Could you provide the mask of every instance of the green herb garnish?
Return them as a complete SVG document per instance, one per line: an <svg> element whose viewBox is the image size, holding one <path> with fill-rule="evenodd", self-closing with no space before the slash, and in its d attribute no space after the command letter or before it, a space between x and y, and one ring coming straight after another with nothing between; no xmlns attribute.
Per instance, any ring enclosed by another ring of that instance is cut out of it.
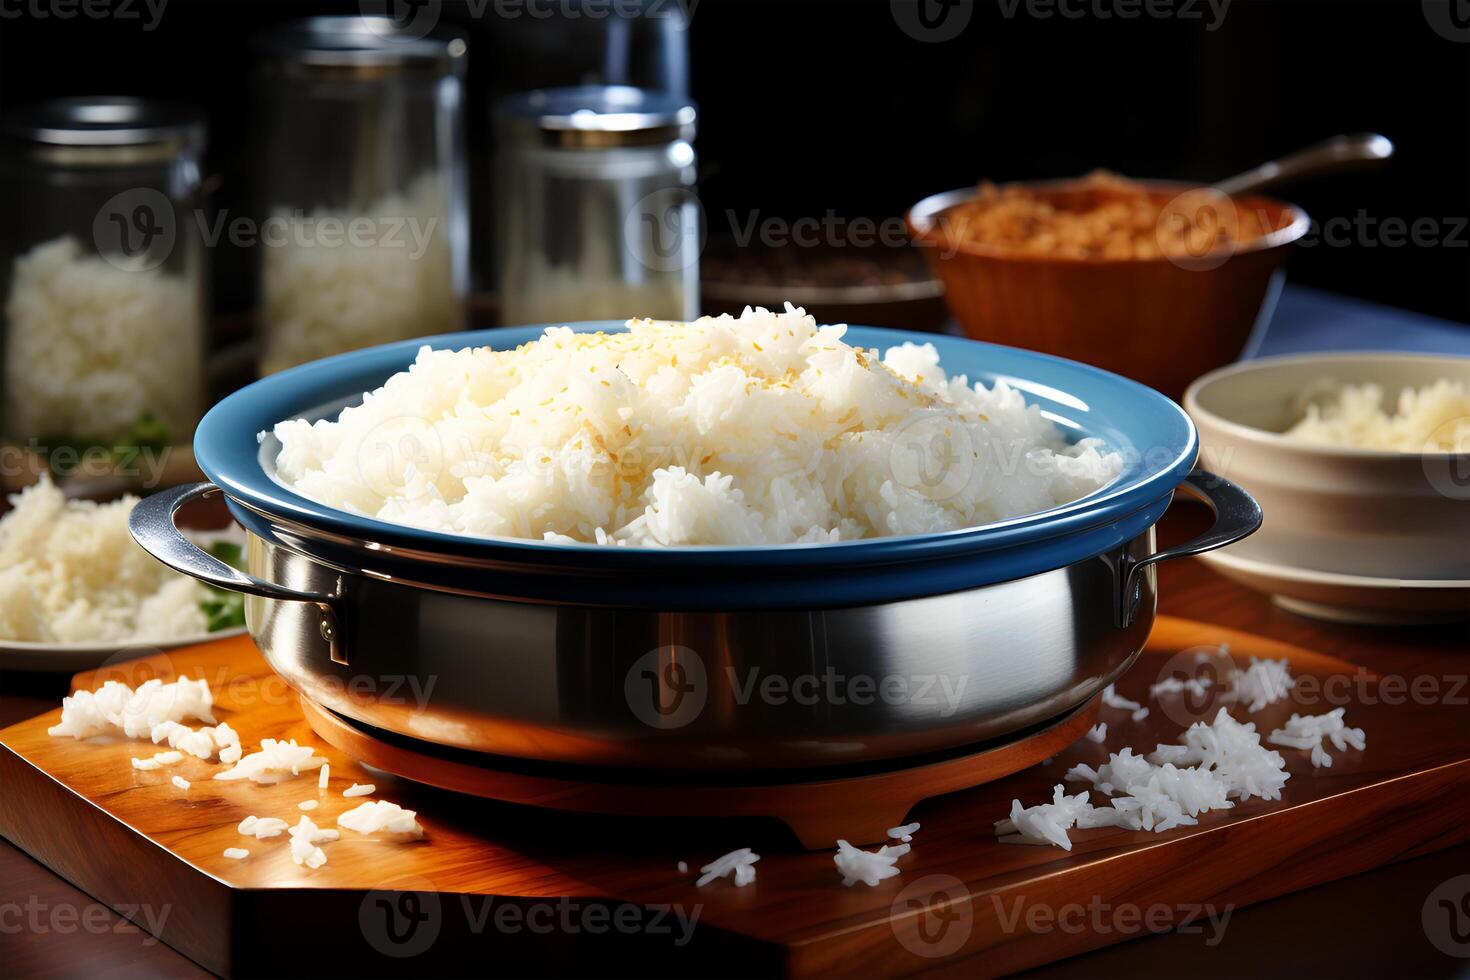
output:
<svg viewBox="0 0 1470 980"><path fill-rule="evenodd" d="M206 616L208 632L215 632L245 626L243 594L206 585L209 594L207 598L200 600L199 606ZM244 571L243 552L239 545L228 541L218 540L211 543L207 550L210 555L238 570Z"/></svg>
<svg viewBox="0 0 1470 980"><path fill-rule="evenodd" d="M94 466L100 463L125 472L133 469L144 452L158 453L171 447L171 435L167 426L147 412L134 420L121 442L66 434L57 434L31 441L30 448L41 455L53 477L58 480L69 478L86 464Z"/></svg>
<svg viewBox="0 0 1470 980"><path fill-rule="evenodd" d="M211 543L207 550L210 555L240 571L245 571L243 550L241 546L233 542L221 539Z"/></svg>

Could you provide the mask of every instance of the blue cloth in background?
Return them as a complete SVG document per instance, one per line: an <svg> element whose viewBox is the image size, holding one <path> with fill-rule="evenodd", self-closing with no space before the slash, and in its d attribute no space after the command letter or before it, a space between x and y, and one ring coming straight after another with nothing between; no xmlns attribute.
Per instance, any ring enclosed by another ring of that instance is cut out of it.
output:
<svg viewBox="0 0 1470 980"><path fill-rule="evenodd" d="M1288 285L1282 290L1264 334L1248 348L1244 358L1330 350L1387 350L1428 353L1470 355L1470 326L1363 300L1302 286Z"/></svg>

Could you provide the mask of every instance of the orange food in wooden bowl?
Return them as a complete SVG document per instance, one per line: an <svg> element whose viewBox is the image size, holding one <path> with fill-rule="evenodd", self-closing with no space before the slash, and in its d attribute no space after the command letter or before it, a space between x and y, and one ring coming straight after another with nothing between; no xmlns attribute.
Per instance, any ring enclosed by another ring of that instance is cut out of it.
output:
<svg viewBox="0 0 1470 980"><path fill-rule="evenodd" d="M910 231L945 288L948 307L970 337L1069 357L1130 376L1177 398L1194 378L1237 358L1272 291L1273 279L1294 244L1310 227L1306 214L1295 206L1264 197L1233 199L1206 187L1156 182L1138 183L1105 174L1075 180L965 189L932 196L916 204L907 215Z"/></svg>

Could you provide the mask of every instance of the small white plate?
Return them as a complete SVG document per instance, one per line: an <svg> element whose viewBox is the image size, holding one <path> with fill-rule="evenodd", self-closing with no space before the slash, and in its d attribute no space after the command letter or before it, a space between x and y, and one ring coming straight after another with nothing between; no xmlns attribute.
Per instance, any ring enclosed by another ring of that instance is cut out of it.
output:
<svg viewBox="0 0 1470 980"><path fill-rule="evenodd" d="M92 669L112 661L119 661L180 648L243 635L246 631L245 626L162 641L113 643L100 642L67 644L0 640L0 670L69 673Z"/></svg>
<svg viewBox="0 0 1470 980"><path fill-rule="evenodd" d="M1406 580L1348 575L1299 568L1242 557L1227 549L1198 556L1200 560L1222 575L1249 588L1270 594L1274 602L1287 610L1315 618L1353 624L1401 624L1447 622L1470 619L1470 580Z"/></svg>

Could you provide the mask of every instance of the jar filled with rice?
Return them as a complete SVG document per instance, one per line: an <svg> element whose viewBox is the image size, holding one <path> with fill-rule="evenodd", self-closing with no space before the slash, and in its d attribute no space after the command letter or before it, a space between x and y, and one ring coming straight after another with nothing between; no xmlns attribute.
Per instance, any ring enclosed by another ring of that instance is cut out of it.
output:
<svg viewBox="0 0 1470 980"><path fill-rule="evenodd" d="M258 40L259 63L253 97L259 150L260 282L258 337L260 371L267 373L348 350L462 328L468 279L466 190L461 127L466 40L457 35L434 33L420 37L388 18L352 16L310 18L281 25Z"/></svg>
<svg viewBox="0 0 1470 980"><path fill-rule="evenodd" d="M0 192L13 209L0 230L0 292L3 296L3 401L0 406L8 480L33 463L63 475L90 468L126 475L140 454L188 443L204 405L203 330L208 277L197 213L204 126L195 112L183 106L122 97L55 100L12 111L0 124Z"/></svg>

